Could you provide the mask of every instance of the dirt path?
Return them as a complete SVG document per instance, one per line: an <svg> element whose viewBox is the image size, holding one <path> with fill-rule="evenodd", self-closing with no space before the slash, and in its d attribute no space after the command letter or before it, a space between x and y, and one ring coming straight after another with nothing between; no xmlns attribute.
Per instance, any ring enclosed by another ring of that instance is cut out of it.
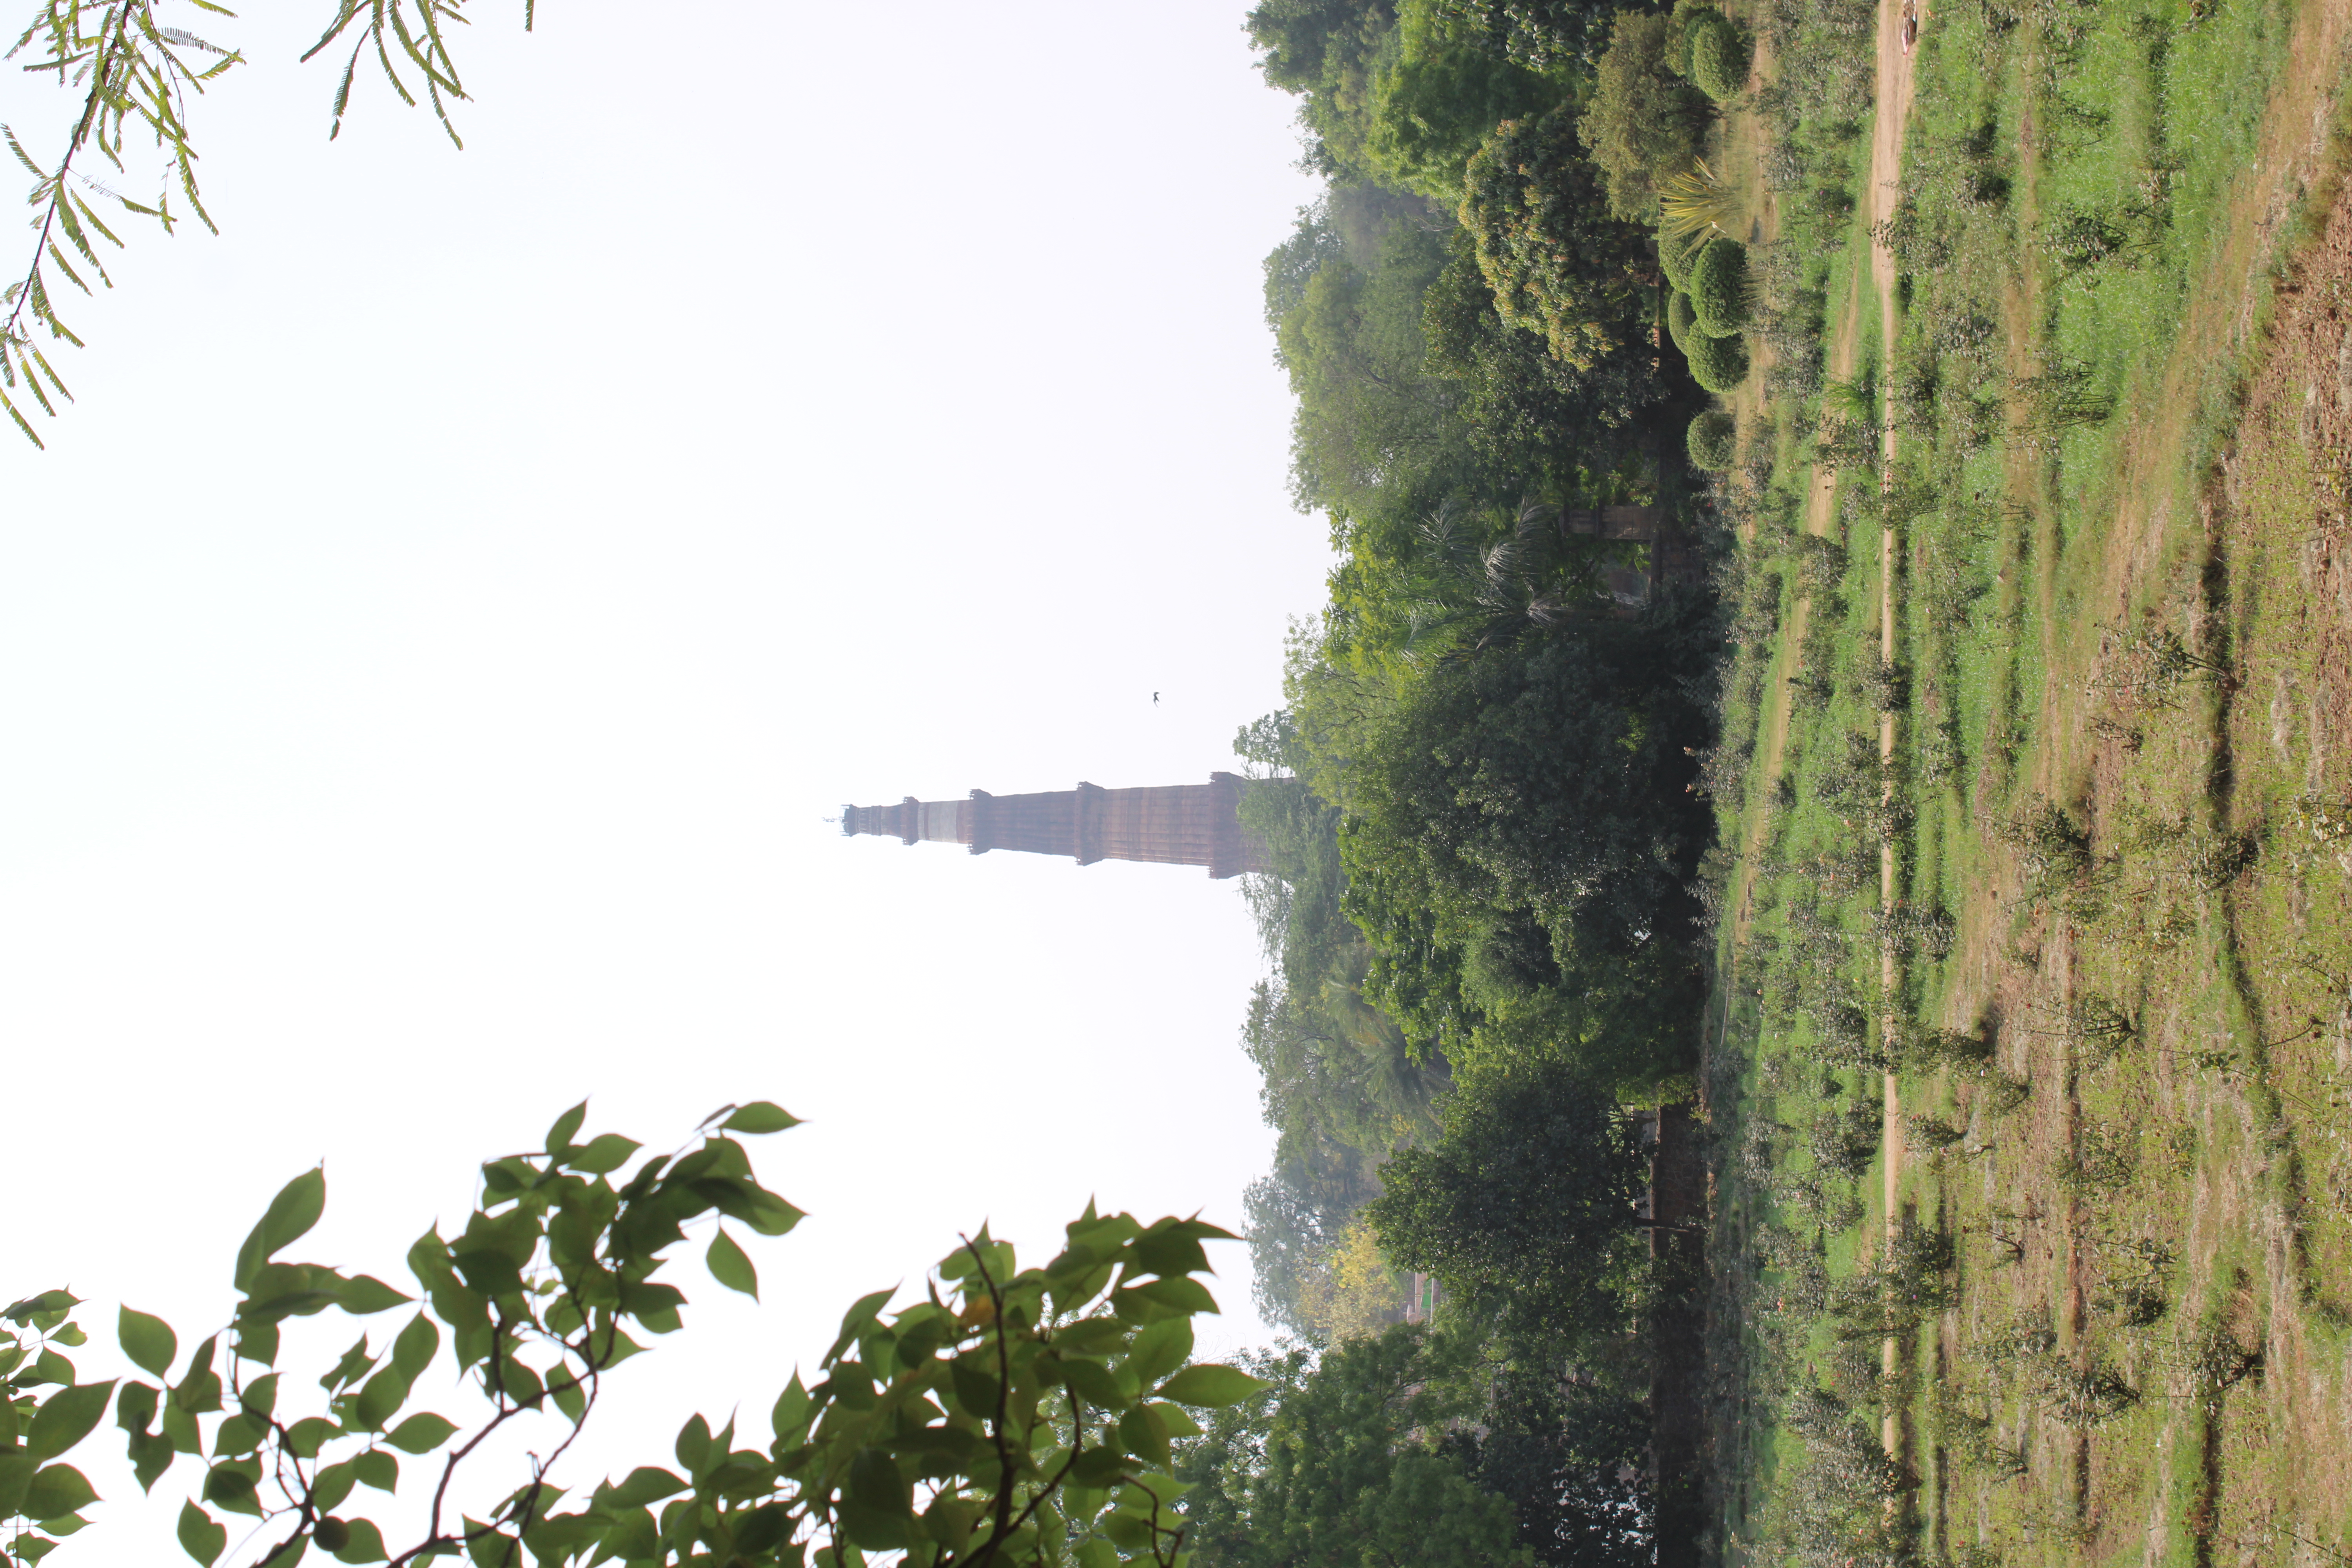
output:
<svg viewBox="0 0 2352 1568"><path fill-rule="evenodd" d="M1913 61L1904 37L1906 0L1880 0L1876 29L1876 92L1869 180L1869 209L1873 228L1870 277L1879 300L1882 369L1896 339L1896 268L1891 251L1877 236L1879 226L1892 214L1899 191L1902 153L1913 94ZM1883 1245L1891 1247L1900 1221L1901 1185L1905 1141L1897 1076L1891 1067L1883 1076ZM1896 541L1892 525L1882 528L1879 607L1883 662L1892 664L1896 655L1893 585ZM1891 839L1881 844L1882 908L1892 909L1897 896L1895 849ZM1891 799L1896 723L1892 713L1881 715L1879 741L1882 765L1887 769L1886 796ZM1882 487L1892 489L1898 437L1890 419L1883 431ZM1889 1408L1881 1438L1888 1453L1899 1456L1904 1437L1896 1414ZM1892 948L1882 955L1882 987L1891 997L1897 979ZM1891 1376L1895 1371L1900 1345L1891 1335L1882 1347L1883 1370Z"/></svg>
<svg viewBox="0 0 2352 1568"><path fill-rule="evenodd" d="M1911 60L1901 46L1902 0L1881 0L1876 45L1877 101L1869 181L1870 218L1874 227L1892 211L1913 88ZM1792 703L1785 679L1769 689L1755 751L1763 779L1778 777L1785 753ZM1851 292L1825 345L1826 375L1834 380L1852 381L1854 373L1864 291L1859 287ZM1741 847L1737 884L1731 902L1735 947L1747 928L1755 858L1769 824L1760 816ZM1872 241L1870 279L1879 297L1882 344L1892 342L1895 328L1894 258L1874 237ZM1808 497L1802 526L1808 533L1826 535L1834 521L1835 475L1817 473ZM1882 542L1881 622L1884 656L1893 657L1893 624L1891 587L1892 531ZM1810 599L1800 599L1780 634L1781 647L1792 649L1802 645L1811 609ZM1888 1197L1891 1205L1899 1170L1899 1136L1888 1145ZM1892 899L1892 850L1882 850L1882 897ZM1892 757L1893 721L1882 721L1882 757ZM1885 1085L1891 1125L1896 1092L1891 1074ZM1893 458L1895 437L1891 427L1884 434L1885 456Z"/></svg>

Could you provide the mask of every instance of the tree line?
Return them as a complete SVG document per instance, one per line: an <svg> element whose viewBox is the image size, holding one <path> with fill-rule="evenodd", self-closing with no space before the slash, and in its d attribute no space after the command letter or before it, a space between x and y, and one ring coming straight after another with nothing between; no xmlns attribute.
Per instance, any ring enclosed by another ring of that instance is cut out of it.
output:
<svg viewBox="0 0 2352 1568"><path fill-rule="evenodd" d="M1269 1388L1222 1414L1184 1461L1202 1563L1645 1563L1654 1549L1647 1354L1634 1326L1661 1289L1641 1210L1649 1169L1638 1109L1687 1098L1696 1062L1706 925L1696 878L1715 822L1700 784L1725 628L1705 584L1612 593L1610 574L1639 548L1578 524L1601 506L1643 506L1704 542L1710 525L1703 440L1721 420L1710 393L1746 371L1745 347L1682 321L1698 269L1716 325L1735 321L1744 286L1701 155L1717 101L1745 83L1745 40L1717 11L1440 0L1264 0L1246 24L1270 85L1298 96L1305 161L1326 186L1265 261L1265 318L1294 394L1292 499L1328 520L1337 556L1321 616L1293 629L1281 710L1244 729L1235 747L1263 778L1243 807L1274 868L1248 888L1271 965L1244 1025L1278 1151L1247 1203L1261 1311L1301 1342L1255 1364ZM1403 1311L1407 1273L1440 1282L1434 1318Z"/></svg>

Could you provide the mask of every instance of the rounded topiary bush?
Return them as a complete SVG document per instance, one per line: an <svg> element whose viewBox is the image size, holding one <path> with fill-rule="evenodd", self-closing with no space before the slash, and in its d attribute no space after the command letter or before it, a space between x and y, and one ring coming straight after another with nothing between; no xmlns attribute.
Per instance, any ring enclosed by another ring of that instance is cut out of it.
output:
<svg viewBox="0 0 2352 1568"><path fill-rule="evenodd" d="M1688 456L1694 466L1704 470L1721 471L1732 468L1736 453L1736 422L1731 415L1720 409L1707 409L1696 416L1689 426L1686 439Z"/></svg>
<svg viewBox="0 0 2352 1568"><path fill-rule="evenodd" d="M1742 39L1736 26L1720 13L1708 7L1694 16L1689 23L1690 78L1711 99L1722 103L1744 91L1752 62L1752 47Z"/></svg>
<svg viewBox="0 0 2352 1568"><path fill-rule="evenodd" d="M1718 236L1694 258L1689 270L1689 293L1698 331L1711 337L1728 337L1742 331L1748 321L1749 279L1746 247L1736 240Z"/></svg>
<svg viewBox="0 0 2352 1568"><path fill-rule="evenodd" d="M1670 340L1688 356L1690 341L1703 336L1696 328L1692 302L1687 294L1676 289L1670 297L1666 313L1666 324Z"/></svg>
<svg viewBox="0 0 2352 1568"><path fill-rule="evenodd" d="M1692 249L1688 237L1678 237L1662 232L1657 235L1657 247L1663 272L1669 286L1675 290L1687 290Z"/></svg>
<svg viewBox="0 0 2352 1568"><path fill-rule="evenodd" d="M1738 388L1746 380L1750 363L1746 342L1738 336L1715 337L1694 331L1683 346L1693 378L1704 390L1725 395Z"/></svg>

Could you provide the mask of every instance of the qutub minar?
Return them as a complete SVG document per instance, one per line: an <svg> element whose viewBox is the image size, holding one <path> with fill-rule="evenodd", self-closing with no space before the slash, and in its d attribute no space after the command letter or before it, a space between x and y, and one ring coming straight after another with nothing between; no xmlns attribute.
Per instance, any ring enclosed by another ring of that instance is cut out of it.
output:
<svg viewBox="0 0 2352 1568"><path fill-rule="evenodd" d="M1217 771L1206 784L1108 789L1083 781L1074 790L1000 795L976 789L966 799L926 803L908 796L893 805L845 806L842 821L844 836L895 837L909 847L919 842L960 844L975 855L996 849L1072 857L1081 867L1106 859L1202 867L1213 879L1270 869L1263 846L1243 828L1237 812L1252 780Z"/></svg>
<svg viewBox="0 0 2352 1568"><path fill-rule="evenodd" d="M1075 790L1003 795L974 789L965 800L926 802L908 795L894 805L844 806L843 834L897 837L908 847L919 842L961 844L974 855L998 849L1071 857L1082 867L1105 859L1203 867L1213 879L1270 870L1264 847L1242 827L1237 808L1253 780L1218 771L1205 784L1111 789L1081 782ZM1704 575L1704 561L1687 532L1674 526L1665 509L1654 506L1612 506L1564 510L1559 523L1565 531L1647 546L1646 563L1610 565L1602 576L1615 615L1632 616L1662 583L1693 583Z"/></svg>

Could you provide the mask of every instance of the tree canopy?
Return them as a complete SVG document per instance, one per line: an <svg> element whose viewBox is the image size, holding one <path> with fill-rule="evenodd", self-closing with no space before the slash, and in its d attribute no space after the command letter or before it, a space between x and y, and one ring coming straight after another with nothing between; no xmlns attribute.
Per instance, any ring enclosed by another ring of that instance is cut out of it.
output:
<svg viewBox="0 0 2352 1568"><path fill-rule="evenodd" d="M1611 211L1621 219L1654 225L1660 216L1658 187L1668 177L1688 168L1700 151L1700 138L1715 114L1711 101L1675 69L1666 16L1627 10L1616 16L1608 47L1598 63L1592 99L1579 125L1582 141L1603 173Z"/></svg>
<svg viewBox="0 0 2352 1568"><path fill-rule="evenodd" d="M1462 219L1502 321L1540 333L1556 359L1589 373L1602 361L1628 353L1643 327L1645 295L1658 278L1647 230L1613 216L1607 210L1601 172L1583 153L1572 110L1561 107L1534 121L1504 121L1468 162L1461 208Z"/></svg>
<svg viewBox="0 0 2352 1568"><path fill-rule="evenodd" d="M64 1456L90 1436L112 1402L140 1485L150 1489L189 1457L199 1470L176 1527L181 1548L208 1568L229 1550L228 1515L245 1519L260 1563L293 1564L313 1547L345 1563L405 1564L462 1554L477 1563L686 1562L850 1568L867 1552L894 1552L924 1568L1011 1560L1066 1565L1171 1560L1183 1539L1171 1445L1201 1430L1189 1414L1252 1398L1261 1383L1234 1367L1190 1364L1194 1314L1214 1310L1202 1243L1227 1235L1199 1221L1084 1213L1050 1262L1027 1268L984 1228L940 1262L916 1301L889 1312L890 1288L855 1302L812 1387L795 1373L768 1415L772 1441L737 1447L737 1422L691 1417L674 1442L677 1472L654 1457L622 1479L583 1488L551 1474L612 1376L683 1323L684 1292L656 1279L693 1225L708 1230L707 1266L722 1286L757 1297L757 1269L734 1235L784 1236L801 1212L757 1182L743 1140L796 1124L772 1103L722 1106L686 1149L640 1159L636 1142L612 1131L583 1139L584 1103L557 1119L539 1149L484 1164L480 1203L455 1238L429 1229L407 1253L416 1291L281 1256L316 1226L327 1201L323 1172L304 1172L281 1191L237 1252L230 1326L181 1356L178 1334L161 1319L124 1307L116 1333L130 1365L155 1380L85 1381L55 1347L85 1345L68 1291L47 1290L0 1311L0 1371L16 1434L0 1462L0 1510L39 1521L7 1542L11 1555L33 1563L82 1527L96 1490ZM552 1421L551 1446L480 1519L452 1511L449 1479L512 1450L480 1447L493 1432ZM320 1376L280 1353L283 1321L331 1311L365 1319L415 1306L397 1331L363 1336ZM357 1486L430 1498L420 1539L405 1547L351 1505ZM421 1387L446 1388L449 1373L471 1385L486 1413L473 1430L416 1405Z"/></svg>
<svg viewBox="0 0 2352 1568"><path fill-rule="evenodd" d="M1434 1146L1402 1151L1383 1173L1383 1193L1366 1212L1389 1258L1401 1267L1432 1274L1468 1300L1509 1302L1511 1316L1575 1336L1615 1331L1626 1318L1625 1297L1648 1253L1634 1204L1647 1185L1647 1162L1633 1124L1612 1096L1564 1067L1517 1066L1482 1072L1460 1085L1445 1105L1443 1137Z"/></svg>
<svg viewBox="0 0 2352 1568"><path fill-rule="evenodd" d="M1652 1510L1644 1468L1650 1425L1643 1405L1598 1369L1544 1358L1473 1325L1397 1324L1314 1355L1303 1350L1246 1361L1266 1387L1210 1415L1202 1436L1180 1444L1176 1473L1195 1489L1184 1500L1196 1562L1219 1568L1376 1563L1622 1568L1652 1560Z"/></svg>

